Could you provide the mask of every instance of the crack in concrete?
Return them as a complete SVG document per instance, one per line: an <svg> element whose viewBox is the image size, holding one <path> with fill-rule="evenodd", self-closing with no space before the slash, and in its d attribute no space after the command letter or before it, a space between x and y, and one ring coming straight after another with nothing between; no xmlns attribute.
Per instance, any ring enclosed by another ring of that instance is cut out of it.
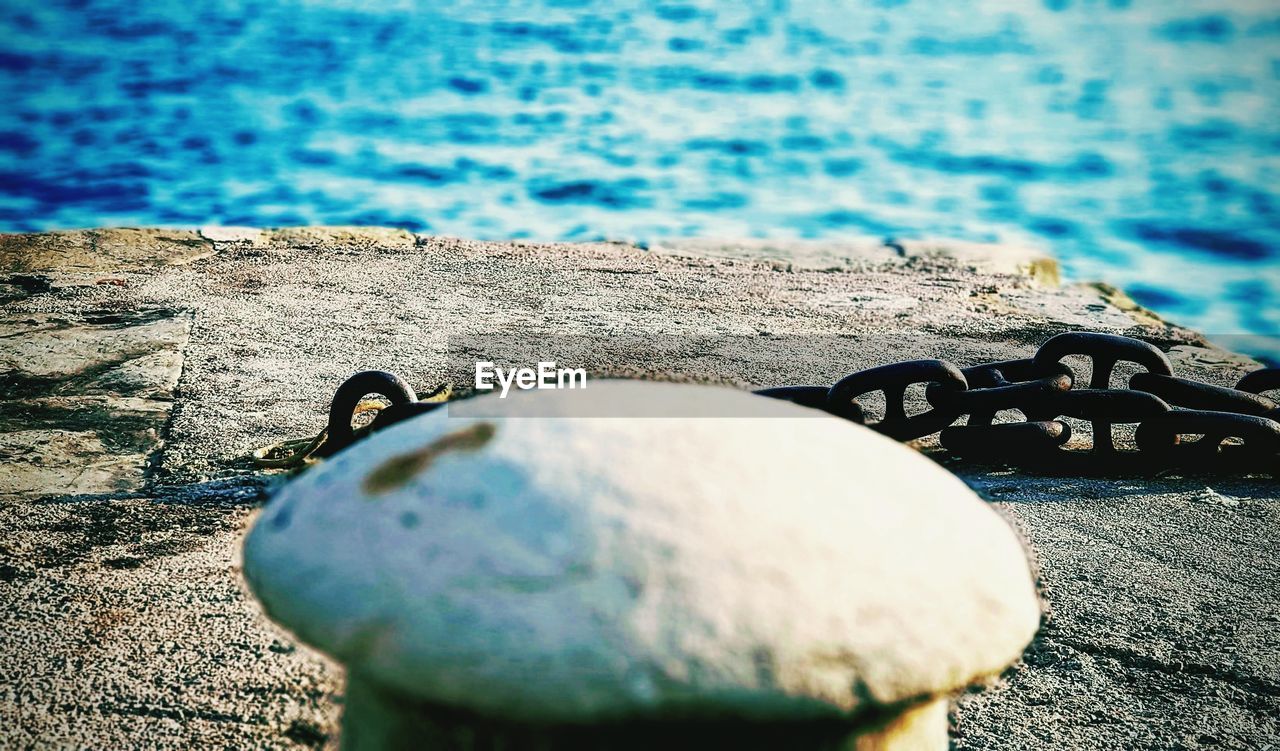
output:
<svg viewBox="0 0 1280 751"><path fill-rule="evenodd" d="M1152 671L1174 676L1191 675L1208 678L1230 684L1238 688L1260 696L1280 697L1280 685L1257 676L1249 675L1224 667L1194 662L1169 662L1127 647L1097 644L1058 637L1053 640L1060 645L1094 656L1114 659L1130 667Z"/></svg>

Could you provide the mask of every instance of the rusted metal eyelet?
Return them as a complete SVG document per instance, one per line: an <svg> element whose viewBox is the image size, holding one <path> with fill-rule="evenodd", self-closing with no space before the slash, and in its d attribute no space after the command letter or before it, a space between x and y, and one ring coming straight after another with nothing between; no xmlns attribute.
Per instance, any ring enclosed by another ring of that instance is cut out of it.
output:
<svg viewBox="0 0 1280 751"><path fill-rule="evenodd" d="M393 407L416 403L417 396L413 388L404 379L390 372L370 370L358 373L350 377L338 388L330 407L326 440L314 454L323 457L330 456L353 443L358 437L351 423L355 410L364 396L374 394L386 398Z"/></svg>

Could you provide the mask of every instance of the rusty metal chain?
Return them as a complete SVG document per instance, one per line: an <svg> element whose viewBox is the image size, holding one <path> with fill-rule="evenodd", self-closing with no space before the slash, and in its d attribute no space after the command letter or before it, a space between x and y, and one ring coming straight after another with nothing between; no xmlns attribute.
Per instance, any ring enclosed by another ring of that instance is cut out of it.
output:
<svg viewBox="0 0 1280 751"><path fill-rule="evenodd" d="M1276 473L1280 468L1280 404L1263 393L1280 390L1280 368L1265 368L1245 375L1232 389L1174 376L1170 362L1160 348L1139 339L1102 333L1070 332L1049 338L1032 358L993 362L963 368L939 359L906 361L855 372L830 386L787 386L759 389L755 393L817 409L863 425L898 440L910 441L938 433L940 445L953 455L980 462L1010 465L1041 472L1094 475L1149 474L1171 471ZM440 407L449 395L439 390L427 401L419 401L410 385L392 373L365 370L342 384L331 405L328 427L305 452L307 457L327 457L374 431ZM364 428L353 429L351 420L372 393L388 402ZM1075 372L1062 360L1072 355L1090 359L1093 371L1087 387L1077 387ZM886 408L880 420L871 420L861 398L876 391L884 393ZM1143 367L1123 388L1113 386L1114 367L1124 361ZM928 410L909 415L906 394L912 386L923 386ZM1065 417L1090 424L1091 438L1086 449L1072 442L1073 429ZM1128 446L1117 446L1113 426L1135 425ZM1020 421L996 422L998 414L1014 410L1023 414Z"/></svg>
<svg viewBox="0 0 1280 751"><path fill-rule="evenodd" d="M1265 368L1246 375L1233 389L1176 377L1165 354L1152 344L1133 338L1102 333L1070 332L1047 339L1033 358L987 363L961 369L943 360L915 360L877 367L849 375L822 393L822 386L778 387L755 392L813 407L859 423L898 440L914 440L938 433L941 446L958 457L984 462L1006 464L1043 472L1096 475L1149 474L1178 469L1201 472L1275 472L1280 469L1280 406L1262 392L1280 390L1280 368ZM908 416L905 404L906 389L923 382L929 411ZM1093 371L1087 388L1077 387L1075 373L1062 360L1072 355L1090 359ZM884 394L886 406L883 418L872 422L858 398L877 390ZM1145 370L1132 376L1125 388L1112 387L1113 373L1119 362L1135 363ZM1087 449L1071 443L1073 429L1064 417L1089 423L1092 438ZM1134 425L1131 446L1118 447L1113 426ZM1022 421L996 423L997 414L1013 409L1023 414Z"/></svg>

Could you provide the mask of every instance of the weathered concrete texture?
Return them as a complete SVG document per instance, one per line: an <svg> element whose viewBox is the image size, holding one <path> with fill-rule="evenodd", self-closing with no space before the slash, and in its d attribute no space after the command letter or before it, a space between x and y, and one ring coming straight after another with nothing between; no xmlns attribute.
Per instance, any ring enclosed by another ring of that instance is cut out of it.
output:
<svg viewBox="0 0 1280 751"><path fill-rule="evenodd" d="M357 228L272 231L210 229L175 244L192 252L156 249L158 233L92 232L1 239L0 312L16 339L2 339L7 379L33 385L42 376L10 353L12 341L74 344L74 363L114 362L91 335L100 316L182 311L118 330L194 322L184 347L176 328L155 347L184 353L163 450L127 493L17 483L0 508L0 729L15 747L40 739L105 747L219 745L278 747L321 742L335 731L341 675L265 621L238 585L237 544L261 486L244 457L254 446L318 432L333 388L353 371L377 367L400 372L421 388L467 375L448 347L486 352L514 343L574 341L593 372L756 385L828 383L852 370L907 358L944 357L962 365L1029 354L1053 332L1092 328L1143 336L1170 352L1179 373L1226 384L1253 365L1143 310L1109 287L1053 286L1053 266L1029 253L943 243L780 246L757 243L671 243L644 250L622 245L490 244ZM1280 502L1274 482L1260 479L1063 480L946 462L1023 530L1038 559L1051 614L1026 660L991 691L966 697L952 709L957 745L963 748L1280 748L1280 566L1274 553ZM101 378L72 363L8 401L26 404L54 398L162 398L79 388ZM69 417L22 423L6 411L5 431L49 430L76 446ZM78 384L66 395L49 391L65 381Z"/></svg>
<svg viewBox="0 0 1280 751"><path fill-rule="evenodd" d="M1037 552L1045 596L1051 609L1038 642L1025 656L1026 666L1012 672L998 690L962 701L958 715L957 745L962 748L986 748L1003 735L1025 747L1136 748L1263 748L1276 739L1280 717L1280 621L1277 608L1276 532L1280 529L1280 513L1275 482L1215 479L1111 481L967 474L969 483L1008 512Z"/></svg>
<svg viewBox="0 0 1280 751"><path fill-rule="evenodd" d="M0 479L0 497L20 493L99 493L140 490L151 459L159 449L181 371L181 351L190 329L191 315L173 310L149 310L114 313L54 314L37 313L0 319L0 387L0 455L7 467Z"/></svg>
<svg viewBox="0 0 1280 751"><path fill-rule="evenodd" d="M262 622L244 595L237 571L239 535L257 493L227 492L178 499L146 497L123 499L77 497L0 504L0 523L5 529L0 557L0 603L5 628L0 658L0 748L262 748L320 744L337 719L335 678L319 657L296 647L288 637Z"/></svg>
<svg viewBox="0 0 1280 751"><path fill-rule="evenodd" d="M48 233L40 235L0 235L0 270L11 272L48 271L77 272L114 272L150 267L160 264L184 263L211 256L215 252L211 240L189 231L154 229L91 229Z"/></svg>
<svg viewBox="0 0 1280 751"><path fill-rule="evenodd" d="M995 253L990 245L969 242L916 240L886 241L867 239L836 241L773 241L758 239L732 241L701 239L677 239L653 244L649 249L658 252L693 257L765 261L787 270L863 271L887 264L906 264L927 262L931 259L945 259L946 263L979 272L1029 277L1044 284L1055 285L1061 283L1057 263L1032 247L1003 246Z"/></svg>

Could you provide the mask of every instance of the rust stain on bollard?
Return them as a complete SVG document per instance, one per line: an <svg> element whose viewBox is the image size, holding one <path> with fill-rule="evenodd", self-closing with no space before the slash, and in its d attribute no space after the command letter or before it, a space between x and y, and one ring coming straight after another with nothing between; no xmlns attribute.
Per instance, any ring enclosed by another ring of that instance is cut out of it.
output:
<svg viewBox="0 0 1280 751"><path fill-rule="evenodd" d="M440 437L426 446L412 452L393 457L379 465L365 477L361 488L366 492L376 495L387 493L405 485L411 478L424 471L442 454L452 451L476 451L488 443L497 431L492 423L480 422Z"/></svg>

